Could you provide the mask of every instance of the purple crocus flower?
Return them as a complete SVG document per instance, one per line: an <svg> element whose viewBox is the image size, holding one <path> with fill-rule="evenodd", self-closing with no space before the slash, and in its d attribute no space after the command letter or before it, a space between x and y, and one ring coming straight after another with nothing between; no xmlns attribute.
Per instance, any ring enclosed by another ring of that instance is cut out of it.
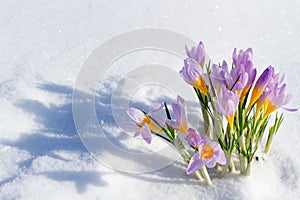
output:
<svg viewBox="0 0 300 200"><path fill-rule="evenodd" d="M267 108L265 114L266 117L268 115L277 109L284 106L285 105L290 101L291 97L292 96L288 95L285 94L286 84L283 84L280 88L276 83L273 89L270 93L269 104L268 102ZM288 109L286 110L293 111L297 111L293 109Z"/></svg>
<svg viewBox="0 0 300 200"><path fill-rule="evenodd" d="M243 89L243 87L240 81L241 73L240 74L237 70L237 68L233 68L229 73L227 62L224 60L221 67L217 66L219 65L213 64L212 66L210 76L209 74L212 84L211 88L210 86L209 88L211 95L213 92L212 93L212 88L217 92L215 93L219 93L222 87L222 85L224 85L228 88L233 91L239 91ZM206 77L206 82L208 81Z"/></svg>
<svg viewBox="0 0 300 200"><path fill-rule="evenodd" d="M181 96L178 95L177 98L177 105L176 103L172 103L172 107L174 114L175 120L166 120L166 123L170 125L173 128L184 134L186 134L188 131L187 114L187 108L186 104L184 100Z"/></svg>
<svg viewBox="0 0 300 200"><path fill-rule="evenodd" d="M224 70L224 78L227 88L228 88L233 91L240 91L243 87L243 85L241 83L241 78L243 74L242 71L237 68L233 68L229 74L228 66L225 60L224 59L222 66L222 67Z"/></svg>
<svg viewBox="0 0 300 200"><path fill-rule="evenodd" d="M216 109L220 114L224 115L232 129L233 125L234 115L238 107L239 101L239 97L237 91L233 92L228 90L227 89L223 84L221 92L217 99L216 105Z"/></svg>
<svg viewBox="0 0 300 200"><path fill-rule="evenodd" d="M207 138L206 138L201 141L198 152L194 154L190 161L186 170L186 174L191 174L198 170L198 169L202 168L203 165L206 165L206 167L211 168L215 167L216 163L218 163L221 165L225 165L227 164L227 160L223 151L220 146L217 142L211 141Z"/></svg>
<svg viewBox="0 0 300 200"><path fill-rule="evenodd" d="M285 106L290 101L291 97L291 95L286 95L285 91L286 89L286 84L282 84L284 79L284 75L283 74L280 78L279 74L276 74L270 82L266 88L262 96L259 101L263 101L265 112L264 117L266 117L277 109L282 107L283 108L288 111L297 111L297 109L286 108L282 106Z"/></svg>
<svg viewBox="0 0 300 200"><path fill-rule="evenodd" d="M204 73L195 60L188 58L184 60L184 65L181 71L179 72L183 79L188 83L196 88L198 88L203 94L208 95L208 90L205 82L203 78Z"/></svg>
<svg viewBox="0 0 300 200"><path fill-rule="evenodd" d="M201 140L201 137L199 133L195 130L191 128L189 128L187 132L186 139L188 143L194 147L198 148Z"/></svg>
<svg viewBox="0 0 300 200"><path fill-rule="evenodd" d="M254 82L256 75L256 70L253 66L253 61L252 63L253 56L253 52L251 48L249 48L244 52L243 50L239 50L238 55L235 47L232 57L235 68L233 68L232 72L235 73L235 77L240 76L239 81L242 85L243 89L241 95L241 97L244 97Z"/></svg>
<svg viewBox="0 0 300 200"><path fill-rule="evenodd" d="M265 88L272 79L272 78L274 75L274 68L271 66L267 67L258 79L253 89L249 105L247 109L247 111L252 107L254 103L258 100L263 93Z"/></svg>
<svg viewBox="0 0 300 200"><path fill-rule="evenodd" d="M240 49L237 55L237 49L235 48L232 55L233 62L236 67L238 67L242 65L246 66L247 64L252 63L253 55L253 53L252 48L248 48L245 52L241 49L241 51Z"/></svg>
<svg viewBox="0 0 300 200"><path fill-rule="evenodd" d="M186 45L185 47L186 53L188 57L195 60L202 68L204 67L205 59L205 49L204 45L202 41L200 41L197 47L192 47L190 51Z"/></svg>
<svg viewBox="0 0 300 200"><path fill-rule="evenodd" d="M162 103L150 109L150 111L146 114L142 112L142 111L135 108L128 108L127 113L132 120L133 120L136 125L136 131L134 135L134 137L141 135L144 140L149 144L151 143L152 138L151 131L158 132L162 132L162 129L151 119L154 119L157 123L162 124L164 123L162 119L161 119L152 113L158 111L163 108L164 104Z"/></svg>
<svg viewBox="0 0 300 200"><path fill-rule="evenodd" d="M269 81L267 85L266 85L262 94L259 98L257 102L257 106L256 115L258 115L261 108L264 107L264 111L266 111L266 109L269 103L270 97L271 92L275 89L275 85L279 85L278 86L282 84L284 79L284 75L280 77L279 78L279 74L275 74L277 75L273 75L273 76Z"/></svg>

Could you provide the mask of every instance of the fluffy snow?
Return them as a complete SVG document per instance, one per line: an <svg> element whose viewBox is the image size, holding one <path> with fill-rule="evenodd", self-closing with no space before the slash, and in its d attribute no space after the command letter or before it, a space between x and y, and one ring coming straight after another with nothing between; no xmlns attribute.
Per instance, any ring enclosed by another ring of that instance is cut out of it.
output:
<svg viewBox="0 0 300 200"><path fill-rule="evenodd" d="M252 47L254 51L254 62L260 72L271 63L275 67L277 72L285 73L289 91L293 96L290 105L299 108L298 100L300 89L299 73L300 31L299 13L300 3L296 1L231 1L231 3L219 0L213 1L184 1L174 0L160 1L156 0L134 1L126 0L122 1L108 0L83 2L78 0L54 1L18 1L1 1L0 12L0 167L0 199L164 199L299 199L300 195L299 123L300 113L285 113L285 120L274 142L271 154L263 159L253 162L252 173L249 177L228 174L221 180L212 170L214 186L207 186L198 182L193 176L188 177L184 173L185 166L181 158L162 169L149 173L135 174L116 171L95 160L82 143L75 128L72 112L72 91L80 68L90 53L100 44L113 36L125 31L146 27L156 27L174 30L196 41L200 40L204 41L208 53L214 61L229 60L234 47L243 48ZM179 69L182 65L181 60L161 52L142 51L132 55L128 55L114 63L106 75L107 83L98 86L104 90L97 98L97 115L107 134L120 146L129 144L117 140L118 132L113 124L114 120L110 113L109 87L133 66L155 63L167 66L172 65ZM172 92L167 90L160 93L148 86L137 89L132 98L137 104L149 108L151 102L155 101L154 96L161 95L173 96ZM148 100L145 95L154 93Z"/></svg>

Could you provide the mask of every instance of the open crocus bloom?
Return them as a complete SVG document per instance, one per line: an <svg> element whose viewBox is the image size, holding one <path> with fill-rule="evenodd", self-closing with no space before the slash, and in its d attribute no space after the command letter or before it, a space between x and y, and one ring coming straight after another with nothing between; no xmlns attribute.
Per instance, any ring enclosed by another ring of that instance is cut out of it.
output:
<svg viewBox="0 0 300 200"><path fill-rule="evenodd" d="M135 122L137 130L136 131L134 135L134 137L141 135L144 140L149 144L151 143L152 138L151 131L158 132L162 132L161 126L160 128L157 124L157 123L162 124L164 120L162 120L158 117L153 114L155 112L163 108L164 104L160 104L150 109L150 111L146 114L142 112L142 111L135 108L129 108L127 111L127 113L131 119ZM157 122L155 122L151 119L153 119Z"/></svg>
<svg viewBox="0 0 300 200"><path fill-rule="evenodd" d="M238 107L239 101L239 96L237 92L238 91L234 92L227 90L227 89L223 84L220 94L217 99L216 105L216 109L220 114L224 115L232 129L233 125L234 115Z"/></svg>
<svg viewBox="0 0 300 200"><path fill-rule="evenodd" d="M181 96L178 95L177 98L177 104L175 103L172 104L172 108L174 113L175 120L166 120L166 123L170 125L173 128L184 134L186 134L188 130L187 115L187 109L186 104L184 100Z"/></svg>
<svg viewBox="0 0 300 200"><path fill-rule="evenodd" d="M221 165L225 165L227 164L227 160L223 151L220 146L217 142L211 141L207 138L204 139L200 141L199 150L198 152L194 154L190 161L186 170L186 174L191 174L198 170L199 169L204 165L209 168L211 168L215 167L216 163L219 163Z"/></svg>
<svg viewBox="0 0 300 200"><path fill-rule="evenodd" d="M198 63L199 63L202 68L204 67L205 59L205 49L204 45L202 41L200 41L197 47L192 47L190 51L186 45L185 47L186 53L189 58L193 59Z"/></svg>
<svg viewBox="0 0 300 200"><path fill-rule="evenodd" d="M184 60L184 65L181 71L179 72L182 77L186 82L194 87L199 89L203 94L208 95L208 90L205 82L203 76L204 78L204 73L203 71L197 62L193 59L188 58Z"/></svg>

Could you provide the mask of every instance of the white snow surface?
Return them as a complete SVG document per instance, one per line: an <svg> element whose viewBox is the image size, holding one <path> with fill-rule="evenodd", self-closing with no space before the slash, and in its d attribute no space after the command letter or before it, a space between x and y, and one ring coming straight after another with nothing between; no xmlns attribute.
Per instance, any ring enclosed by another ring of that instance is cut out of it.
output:
<svg viewBox="0 0 300 200"><path fill-rule="evenodd" d="M88 1L71 0L59 1L54 0L42 1L1 1L0 12L0 176L0 199L158 199L300 199L300 165L299 152L300 146L299 127L300 113L286 113L283 125L275 138L271 154L262 161L253 161L251 176L227 175L222 179L213 175L213 187L198 182L193 176L184 175L185 164L179 159L167 167L150 173L138 174L119 172L105 166L94 159L81 142L74 124L72 112L72 90L78 73L86 58L97 46L111 37L125 31L148 27L155 27L173 30L185 35L196 41L203 40L208 53L214 61L229 60L235 47L245 49L251 46L254 50L254 62L260 74L270 63L275 67L277 72L285 73L285 80L288 86L288 92L293 95L290 106L299 108L300 78L300 62L298 56L300 49L300 40L299 1L220 1L189 1L169 0L163 1L155 0L133 1L129 0L119 1L114 0ZM133 60L139 64L139 59L144 59L144 64L153 59L160 63L172 63L171 59L167 60L155 53L144 52L146 58L139 51ZM105 122L111 120L105 114L109 106L106 102L101 102L100 95L98 115ZM119 61L112 66L121 74L131 56L127 60ZM116 130L107 123L104 128L113 135ZM140 99L148 93L140 89L137 94Z"/></svg>

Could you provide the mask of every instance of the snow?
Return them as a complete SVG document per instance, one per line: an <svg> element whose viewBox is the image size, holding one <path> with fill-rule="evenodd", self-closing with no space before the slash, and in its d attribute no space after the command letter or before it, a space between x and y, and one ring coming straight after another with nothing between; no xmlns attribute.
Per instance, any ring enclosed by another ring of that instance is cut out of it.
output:
<svg viewBox="0 0 300 200"><path fill-rule="evenodd" d="M184 175L185 164L179 159L161 169L147 173L128 173L116 171L97 161L86 149L79 137L73 120L72 105L72 92L79 72L87 57L99 44L124 31L147 27L157 27L176 31L196 41L203 40L209 55L216 61L230 58L233 48L246 48L250 46L254 49L254 63L260 72L271 63L278 72L285 73L289 92L294 95L289 105L299 108L298 100L300 89L300 82L298 76L300 63L297 57L300 47L299 2L295 1L228 1L181 1L177 0L157 1L150 0L140 1L126 0L122 1L108 0L83 2L78 0L54 1L19 1L2 1L0 8L0 111L0 199L181 199L298 199L300 195L300 160L298 156L300 145L298 133L300 113L285 113L285 119L275 140L270 155L259 161L254 161L251 176L227 175L221 180L212 169L213 187L198 182L193 176ZM106 81L99 83L96 108L97 116L114 144L126 147L131 151L147 151L147 149L135 149L140 146L147 148L137 138L131 147L115 126L114 116L110 112L110 88L126 73L138 66L150 64L158 64L179 69L183 63L178 57L162 52L143 50L125 56L114 62L104 76ZM141 86L131 94L131 104L148 109L154 101L159 101L154 96L161 95L174 99L174 93L165 87L160 94L149 85ZM162 148L158 140L153 147ZM144 95L155 92L149 99Z"/></svg>

